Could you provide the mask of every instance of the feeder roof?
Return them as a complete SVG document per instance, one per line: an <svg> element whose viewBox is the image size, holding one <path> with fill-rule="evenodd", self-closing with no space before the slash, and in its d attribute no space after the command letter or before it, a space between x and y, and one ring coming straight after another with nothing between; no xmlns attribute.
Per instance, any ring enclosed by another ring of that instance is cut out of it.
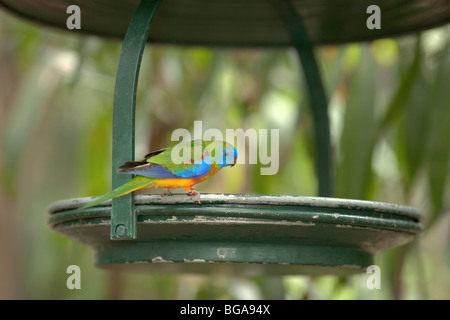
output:
<svg viewBox="0 0 450 320"><path fill-rule="evenodd" d="M155 18L148 42L193 45L248 47L281 47L293 45L285 25L288 18L275 8L282 3L286 4L285 0L164 0ZM442 25L450 21L450 2L446 0L377 0L291 0L297 13L302 17L312 43L316 45L364 41L416 32ZM123 38L133 14L138 5L139 0L0 0L0 6L10 12L26 19L45 25L67 30L66 22L71 14L66 12L69 5L76 5L80 7L81 15L81 29L69 31L106 37ZM380 8L381 29L369 29L365 23L372 13L367 13L367 8L374 4Z"/></svg>

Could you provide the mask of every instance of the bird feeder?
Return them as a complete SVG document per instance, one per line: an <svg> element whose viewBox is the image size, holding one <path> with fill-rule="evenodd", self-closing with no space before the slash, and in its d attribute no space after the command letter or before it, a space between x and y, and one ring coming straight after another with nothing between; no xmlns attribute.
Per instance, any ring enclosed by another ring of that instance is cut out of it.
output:
<svg viewBox="0 0 450 320"><path fill-rule="evenodd" d="M364 271L371 264L376 253L407 242L421 231L421 214L413 208L378 202L333 198L333 165L326 97L313 50L315 45L364 41L423 30L440 25L449 20L450 10L447 0L435 0L431 6L427 0L398 1L376 1L382 13L382 29L369 29L366 24L368 8L373 1L239 0L119 0L78 0L73 3L81 7L82 29L70 31L124 39L118 66L113 107L113 189L132 178L114 173L121 164L134 159L134 139L136 91L142 54L147 42L220 47L295 47L302 64L312 109L316 147L316 169L318 181L318 197L272 195L202 194L202 205L184 195L165 197L154 195L126 195L86 210L74 210L89 202L92 198L81 198L58 201L49 206L49 225L60 234L90 246L95 251L95 262L98 267L128 270L141 269L157 272L230 272L250 275L259 274L346 274ZM0 5L14 14L48 26L66 29L67 8L72 2L64 0L0 0Z"/></svg>

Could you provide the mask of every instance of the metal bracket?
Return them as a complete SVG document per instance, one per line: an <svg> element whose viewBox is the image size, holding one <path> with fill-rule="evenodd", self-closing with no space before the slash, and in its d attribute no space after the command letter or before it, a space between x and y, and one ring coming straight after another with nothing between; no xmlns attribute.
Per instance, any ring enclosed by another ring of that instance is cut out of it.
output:
<svg viewBox="0 0 450 320"><path fill-rule="evenodd" d="M135 115L136 95L140 66L143 53L153 19L163 0L142 0L133 16L124 39L121 51L116 79L114 98L113 115L112 178L112 187L116 188L132 179L131 175L120 175L116 173L118 167L127 161L134 160L135 130ZM118 239L137 239L137 217L134 208L134 199L132 193L125 195L112 200L111 224L111 231L110 236L111 240Z"/></svg>
<svg viewBox="0 0 450 320"><path fill-rule="evenodd" d="M314 124L316 145L316 171L318 179L318 195L324 197L332 197L334 193L334 172L329 122L327 110L328 103L318 66L314 55L313 46L309 39L307 31L302 21L302 17L298 13L291 0L270 0L274 8L284 23L293 44L299 56L303 68L304 78L308 86L310 105L311 103Z"/></svg>

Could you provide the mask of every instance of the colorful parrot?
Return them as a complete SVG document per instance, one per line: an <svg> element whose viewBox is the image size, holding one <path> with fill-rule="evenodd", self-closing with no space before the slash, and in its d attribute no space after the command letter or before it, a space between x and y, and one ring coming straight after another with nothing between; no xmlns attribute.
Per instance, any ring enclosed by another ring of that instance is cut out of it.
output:
<svg viewBox="0 0 450 320"><path fill-rule="evenodd" d="M165 191L163 194L170 194L170 189L175 188L184 188L190 196L196 195L200 205L200 193L191 187L207 179L226 166L235 166L237 159L237 151L235 147L229 143L220 141L216 141L194 140L195 141L182 142L176 145L155 151L148 154L140 161L133 161L127 162L120 167L117 172L127 174L132 174L136 175L132 180L85 205L81 209L90 208L107 200L121 196L136 190L153 186L158 186L163 187Z"/></svg>

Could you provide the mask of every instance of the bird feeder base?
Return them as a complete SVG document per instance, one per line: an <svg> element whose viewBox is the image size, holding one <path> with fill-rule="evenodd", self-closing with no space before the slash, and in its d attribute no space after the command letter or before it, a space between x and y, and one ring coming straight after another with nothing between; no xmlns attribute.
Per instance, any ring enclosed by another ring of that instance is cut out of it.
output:
<svg viewBox="0 0 450 320"><path fill-rule="evenodd" d="M201 204L183 193L169 196L143 195L135 196L138 238L134 240L110 240L111 202L84 210L74 210L89 202L93 198L82 198L58 201L49 206L49 225L62 235L92 247L95 253L95 263L98 267L120 269L129 271L142 270L165 273L228 273L245 275L320 274L343 275L365 271L373 263L374 253L405 243L413 238L422 228L420 222L421 214L413 208L377 202L312 197L228 194L201 194Z"/></svg>

